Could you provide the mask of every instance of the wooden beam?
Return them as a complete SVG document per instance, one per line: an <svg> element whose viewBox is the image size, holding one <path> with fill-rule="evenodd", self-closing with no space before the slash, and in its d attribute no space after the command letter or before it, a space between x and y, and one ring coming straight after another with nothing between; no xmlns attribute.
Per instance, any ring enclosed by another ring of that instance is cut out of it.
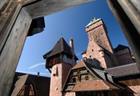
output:
<svg viewBox="0 0 140 96"><path fill-rule="evenodd" d="M31 4L27 6L26 5L27 10L32 17L33 18L35 18L45 16L52 13L59 11L60 11L69 7L75 6L77 5L84 4L95 0L41 0L36 3Z"/></svg>
<svg viewBox="0 0 140 96"><path fill-rule="evenodd" d="M140 48L139 44L140 42L139 43L140 39L140 16L139 11L140 13L140 7L137 5L138 4L139 4L139 0L135 0L136 1L132 0L108 0L108 4L115 17L116 17L120 24L127 39L130 45L136 59L137 65L140 71ZM137 4L135 4L133 3L136 3L137 1Z"/></svg>
<svg viewBox="0 0 140 96"><path fill-rule="evenodd" d="M25 9L23 9L19 12L21 13L17 16L17 18L10 31L11 34L9 35L7 40L5 44L2 52L0 58L0 87L1 91L0 89L0 96L8 96L9 91L11 87L13 78L15 73L16 68L18 63L24 43L25 40L32 20L30 16L28 14Z"/></svg>

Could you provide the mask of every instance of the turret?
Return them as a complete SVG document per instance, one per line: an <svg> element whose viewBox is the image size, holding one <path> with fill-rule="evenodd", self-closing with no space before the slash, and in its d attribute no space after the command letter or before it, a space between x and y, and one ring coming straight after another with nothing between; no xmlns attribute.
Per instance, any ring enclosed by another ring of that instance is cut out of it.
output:
<svg viewBox="0 0 140 96"><path fill-rule="evenodd" d="M64 83L67 77L69 71L73 66L76 62L77 59L73 51L73 50L67 43L64 39L65 38L60 38L58 42L57 42L53 48L53 49L48 52L43 56L46 61L46 68L50 70L51 70L51 76L50 91L50 96L61 96L63 95L62 90Z"/></svg>

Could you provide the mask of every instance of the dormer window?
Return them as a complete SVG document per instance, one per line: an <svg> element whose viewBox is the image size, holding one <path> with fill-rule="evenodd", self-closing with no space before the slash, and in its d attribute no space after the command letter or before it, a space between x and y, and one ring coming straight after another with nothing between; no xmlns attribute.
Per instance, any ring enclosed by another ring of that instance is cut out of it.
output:
<svg viewBox="0 0 140 96"><path fill-rule="evenodd" d="M75 83L76 82L76 78L72 78L72 82Z"/></svg>

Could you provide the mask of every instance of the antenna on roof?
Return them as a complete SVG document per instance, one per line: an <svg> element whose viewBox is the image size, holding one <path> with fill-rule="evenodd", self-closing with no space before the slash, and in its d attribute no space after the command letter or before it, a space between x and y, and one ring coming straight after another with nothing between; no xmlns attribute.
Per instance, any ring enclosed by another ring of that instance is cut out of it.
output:
<svg viewBox="0 0 140 96"><path fill-rule="evenodd" d="M69 47L70 46L74 54L74 40L71 36L69 43Z"/></svg>

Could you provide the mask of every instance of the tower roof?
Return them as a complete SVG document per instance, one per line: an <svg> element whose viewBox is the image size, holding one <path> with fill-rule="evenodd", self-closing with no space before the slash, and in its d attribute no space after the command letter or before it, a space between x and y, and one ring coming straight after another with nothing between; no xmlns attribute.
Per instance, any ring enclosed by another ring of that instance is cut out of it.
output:
<svg viewBox="0 0 140 96"><path fill-rule="evenodd" d="M53 57L51 56L57 55L63 53L67 54L68 55L73 56L73 53L71 48L64 39L62 36L57 42L53 48L51 49L53 50L51 50L44 55L43 57L46 58Z"/></svg>
<svg viewBox="0 0 140 96"><path fill-rule="evenodd" d="M123 45L119 44L115 49L114 47L114 52L117 52L121 50L129 48L128 46Z"/></svg>

